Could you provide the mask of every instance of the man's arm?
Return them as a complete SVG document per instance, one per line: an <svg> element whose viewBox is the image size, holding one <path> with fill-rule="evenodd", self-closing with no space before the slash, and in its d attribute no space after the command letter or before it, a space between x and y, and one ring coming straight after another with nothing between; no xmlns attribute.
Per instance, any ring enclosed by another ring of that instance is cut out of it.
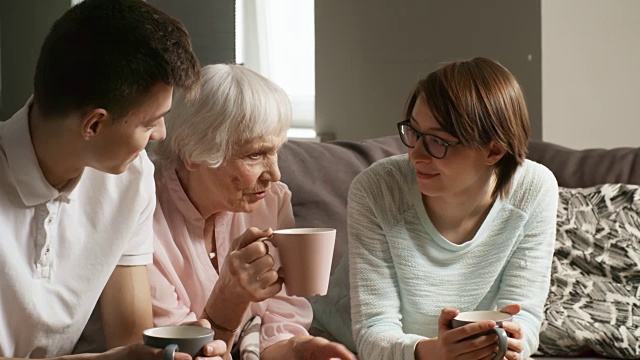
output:
<svg viewBox="0 0 640 360"><path fill-rule="evenodd" d="M82 354L62 356L53 358L49 358L49 360L119 360L126 359L130 360L141 359L159 359L163 358L163 349L158 349L149 347L142 344L136 344L128 346L115 348L100 354ZM218 346L209 354L223 354L226 349L223 344L222 347ZM176 353L175 358L177 360L186 360L191 358L188 354L180 353ZM23 358L12 358L0 357L0 360L28 360ZM213 357L213 359L220 359L220 357Z"/></svg>
<svg viewBox="0 0 640 360"><path fill-rule="evenodd" d="M152 310L150 288L146 266L119 266L113 272L106 285L99 300L105 337L105 344L107 349L142 342L142 331L153 326Z"/></svg>
<svg viewBox="0 0 640 360"><path fill-rule="evenodd" d="M49 358L49 360L94 360L99 358L99 354L80 354L76 355L71 355L52 358ZM14 358L0 357L0 360L29 360L25 358Z"/></svg>
<svg viewBox="0 0 640 360"><path fill-rule="evenodd" d="M108 349L142 342L142 330L152 327L152 312L149 281L147 275L147 269L145 265L139 266L116 266L105 287L99 300L105 336L105 343ZM141 358L156 355L163 349L152 349L140 345L132 347L119 348L102 354L82 354L57 357L51 360L85 360L102 359ZM0 357L0 360L27 360L23 358L14 358Z"/></svg>

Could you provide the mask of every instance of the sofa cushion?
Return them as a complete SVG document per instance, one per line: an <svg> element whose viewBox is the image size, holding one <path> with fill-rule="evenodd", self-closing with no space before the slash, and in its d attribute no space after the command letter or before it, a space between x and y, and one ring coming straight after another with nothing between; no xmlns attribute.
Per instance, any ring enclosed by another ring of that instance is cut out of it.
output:
<svg viewBox="0 0 640 360"><path fill-rule="evenodd" d="M633 185L608 184L588 188L576 189L560 188L556 246L552 268L551 286L545 308L545 319L542 325L539 351L546 355L556 356L577 355L592 350L603 356L618 358L639 358L640 352L640 187Z"/></svg>
<svg viewBox="0 0 640 360"><path fill-rule="evenodd" d="M640 148L593 149L577 150L546 142L531 140L528 146L528 158L544 165L553 172L558 182L559 186L573 188L583 188L607 183L640 184Z"/></svg>
<svg viewBox="0 0 640 360"><path fill-rule="evenodd" d="M279 154L279 165L282 175L282 181L289 186L292 193L292 205L297 227L331 227L337 229L332 271L342 256L346 251L347 239L346 211L348 190L353 178L372 163L378 160L389 156L406 152L406 148L400 141L398 135L358 142L340 141L334 141L323 143L293 140L286 143Z"/></svg>
<svg viewBox="0 0 640 360"><path fill-rule="evenodd" d="M292 204L297 227L333 227L337 229L333 266L346 250L346 221L347 217L346 208L348 189L353 178L372 163L385 157L403 153L407 151L397 135L393 135L359 142L347 141L334 141L322 143L297 140L289 140L280 151L279 164L282 175L282 181L288 185L292 192ZM628 148L585 150L575 150L546 142L531 140L528 146L528 158L547 166L556 176L559 186L570 187L585 187L614 182L640 185L640 149Z"/></svg>

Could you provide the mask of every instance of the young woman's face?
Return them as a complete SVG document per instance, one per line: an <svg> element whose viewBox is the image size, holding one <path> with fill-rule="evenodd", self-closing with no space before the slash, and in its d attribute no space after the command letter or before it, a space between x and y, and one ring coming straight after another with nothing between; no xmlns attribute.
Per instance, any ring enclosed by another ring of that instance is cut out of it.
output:
<svg viewBox="0 0 640 360"><path fill-rule="evenodd" d="M449 146L445 157L441 159L434 158L424 149L424 143L421 138L414 148L408 148L409 159L415 167L418 186L422 194L432 197L441 196L455 196L469 194L476 191L481 186L478 182L487 178L492 169L487 163L487 152L482 150L470 149L461 144ZM423 98L419 98L413 109L410 120L410 125L420 133L434 135L448 142L455 143L460 140L443 130L438 123Z"/></svg>

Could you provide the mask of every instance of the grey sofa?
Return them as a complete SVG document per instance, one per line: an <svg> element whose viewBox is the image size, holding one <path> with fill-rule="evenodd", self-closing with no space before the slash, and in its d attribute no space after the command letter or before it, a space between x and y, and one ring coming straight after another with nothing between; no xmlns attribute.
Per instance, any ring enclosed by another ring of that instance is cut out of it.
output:
<svg viewBox="0 0 640 360"><path fill-rule="evenodd" d="M282 174L282 181L287 184L292 192L292 202L297 227L333 227L337 229L336 245L333 265L346 253L346 205L348 188L353 178L372 163L385 157L406 152L406 148L400 142L398 136L389 136L360 142L338 141L322 143L290 140L283 148L280 154L279 163ZM619 183L640 185L640 149L634 148L575 150L549 143L532 141L529 146L528 158L545 165L552 170L558 181L559 186L569 188L584 188L607 183ZM590 353L587 349L581 349L580 355L584 358L598 355ZM636 347L636 351L639 344L630 344Z"/></svg>

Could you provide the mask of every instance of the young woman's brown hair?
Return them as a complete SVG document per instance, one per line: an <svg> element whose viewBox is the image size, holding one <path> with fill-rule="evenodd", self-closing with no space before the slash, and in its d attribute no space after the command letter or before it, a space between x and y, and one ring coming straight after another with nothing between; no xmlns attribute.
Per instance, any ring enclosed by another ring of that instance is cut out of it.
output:
<svg viewBox="0 0 640 360"><path fill-rule="evenodd" d="M495 166L496 182L492 195L503 197L507 194L514 174L518 166L522 164L526 156L530 127L529 119L524 97L516 78L504 67L497 62L486 58L479 57L466 61L453 62L446 64L420 81L409 98L405 112L405 118L409 118L418 99L423 98L441 127L447 132L460 140L462 145L471 148L483 148L493 142L505 149L506 153Z"/></svg>

